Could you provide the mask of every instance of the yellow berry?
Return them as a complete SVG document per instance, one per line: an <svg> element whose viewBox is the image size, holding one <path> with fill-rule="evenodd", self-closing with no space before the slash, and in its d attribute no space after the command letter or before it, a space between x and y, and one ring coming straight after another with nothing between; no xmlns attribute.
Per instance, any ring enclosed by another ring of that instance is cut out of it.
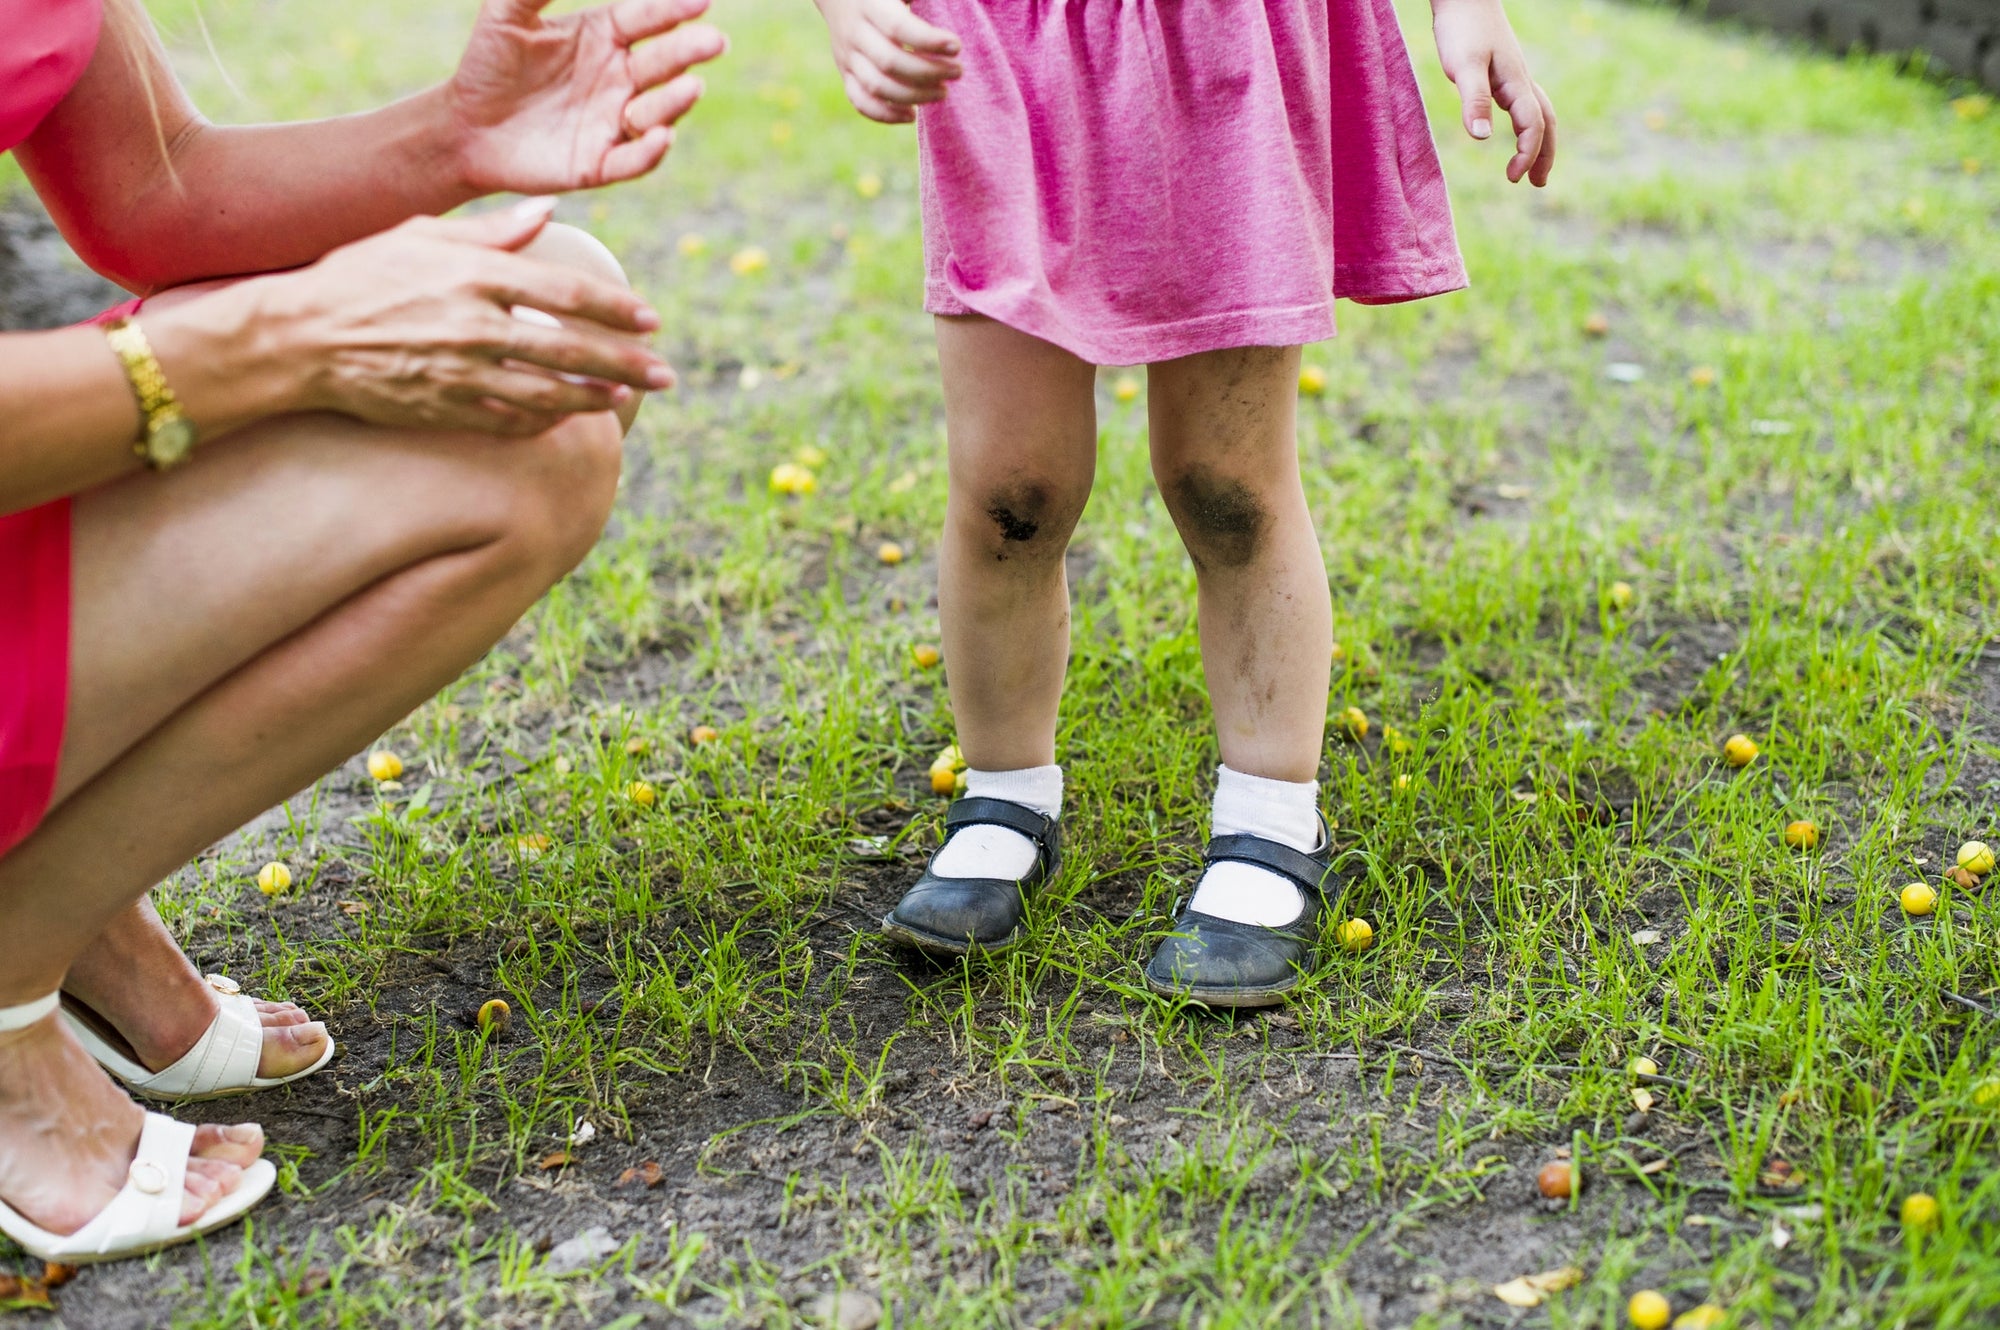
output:
<svg viewBox="0 0 2000 1330"><path fill-rule="evenodd" d="M799 496L813 493L817 487L816 478L811 470L795 462L778 463L772 470L769 479L769 488L772 493Z"/></svg>
<svg viewBox="0 0 2000 1330"><path fill-rule="evenodd" d="M933 767L930 772L931 788L935 794L949 796L955 792L958 775L950 766Z"/></svg>
<svg viewBox="0 0 2000 1330"><path fill-rule="evenodd" d="M624 745L624 750L628 755L643 756L651 751L651 741L644 737L634 737L627 740Z"/></svg>
<svg viewBox="0 0 2000 1330"><path fill-rule="evenodd" d="M1899 898L1901 906L1905 913L1913 917L1929 915L1935 908L1938 898L1937 891L1925 883L1914 882L1902 887Z"/></svg>
<svg viewBox="0 0 2000 1330"><path fill-rule="evenodd" d="M1623 581L1614 581L1607 590L1607 601L1614 610L1624 610L1630 608L1635 598L1634 588L1628 583Z"/></svg>
<svg viewBox="0 0 2000 1330"><path fill-rule="evenodd" d="M1972 1102L1977 1107L1984 1109L2000 1108L2000 1078L1992 1078L1981 1082L1972 1089L1971 1096Z"/></svg>
<svg viewBox="0 0 2000 1330"><path fill-rule="evenodd" d="M1650 1077L1659 1075L1659 1067L1655 1060L1649 1057L1643 1055L1635 1057L1631 1062L1629 1069L1631 1074L1635 1077Z"/></svg>
<svg viewBox="0 0 2000 1330"><path fill-rule="evenodd" d="M1717 379L1717 373L1714 368L1704 365L1692 367L1688 374L1688 380L1691 385L1698 388L1705 388L1713 385Z"/></svg>
<svg viewBox="0 0 2000 1330"><path fill-rule="evenodd" d="M1370 727L1369 719L1359 707L1349 706L1340 711L1336 718L1336 724L1349 739L1358 742L1366 738Z"/></svg>
<svg viewBox="0 0 2000 1330"><path fill-rule="evenodd" d="M1412 783L1412 778L1409 774L1405 773L1396 775L1394 782L1394 787L1399 790L1409 788Z"/></svg>
<svg viewBox="0 0 2000 1330"><path fill-rule="evenodd" d="M793 460L800 465L809 468L816 468L824 465L828 459L826 452L815 445L807 444L794 450Z"/></svg>
<svg viewBox="0 0 2000 1330"><path fill-rule="evenodd" d="M1394 756L1404 756L1413 751L1414 744L1395 727L1385 725L1382 731L1381 742L1384 750Z"/></svg>
<svg viewBox="0 0 2000 1330"><path fill-rule="evenodd" d="M535 858L547 852L552 847L553 841L548 835L540 833L529 833L514 838L514 844L518 852L527 858Z"/></svg>
<svg viewBox="0 0 2000 1330"><path fill-rule="evenodd" d="M479 1009L477 1016L477 1024L482 1034L502 1033L507 1029L511 1019L511 1008L505 1000L496 998L486 1001Z"/></svg>
<svg viewBox="0 0 2000 1330"><path fill-rule="evenodd" d="M1962 845L1957 852L1956 861L1958 866L1977 876L1983 876L1994 870L1995 858L1993 851L1987 844L1977 841L1971 841Z"/></svg>
<svg viewBox="0 0 2000 1330"><path fill-rule="evenodd" d="M937 646L929 644L918 644L911 647L911 655L914 662L919 668L928 669L937 666L941 660L941 652Z"/></svg>
<svg viewBox="0 0 2000 1330"><path fill-rule="evenodd" d="M1741 768L1753 762L1760 752L1758 745L1746 735L1738 734L1731 736L1725 743L1722 750L1725 761L1732 767Z"/></svg>
<svg viewBox="0 0 2000 1330"><path fill-rule="evenodd" d="M884 541L878 547L876 553L878 560L885 565L893 566L901 563L905 557L905 550L899 543L892 541Z"/></svg>
<svg viewBox="0 0 2000 1330"><path fill-rule="evenodd" d="M1900 1207L1900 1219L1904 1229L1916 1232L1927 1232L1937 1229L1940 1218L1940 1208L1934 1197L1924 1192L1915 1192L1905 1198Z"/></svg>
<svg viewBox="0 0 2000 1330"><path fill-rule="evenodd" d="M954 742L941 749L930 764L931 770L935 771L941 768L955 771L964 767L967 763L961 750Z"/></svg>
<svg viewBox="0 0 2000 1330"><path fill-rule="evenodd" d="M1671 1306L1667 1299L1657 1291L1648 1289L1635 1294L1628 1303L1627 1311L1630 1322L1638 1330L1665 1330L1671 1315Z"/></svg>
<svg viewBox="0 0 2000 1330"><path fill-rule="evenodd" d="M1787 824L1783 832L1784 843L1789 847L1802 850L1811 850L1817 847L1820 837L1820 830L1815 823L1809 820L1798 820Z"/></svg>
<svg viewBox="0 0 2000 1330"><path fill-rule="evenodd" d="M740 276L748 276L762 271L769 266L769 257L766 251L760 247L751 246L739 250L730 258L730 266L733 272Z"/></svg>
<svg viewBox="0 0 2000 1330"><path fill-rule="evenodd" d="M1604 337L1610 332L1610 322L1607 316L1600 312L1593 312L1586 317L1582 325L1584 333L1593 337Z"/></svg>
<svg viewBox="0 0 2000 1330"><path fill-rule="evenodd" d="M1339 945L1348 952L1357 954L1367 950L1372 945L1374 934L1372 927L1366 919L1354 918L1341 923L1336 930L1336 939Z"/></svg>
<svg viewBox="0 0 2000 1330"><path fill-rule="evenodd" d="M1307 364L1302 366L1299 377L1299 388L1302 393L1315 396L1323 394L1327 386L1327 376L1324 369L1316 365Z"/></svg>
<svg viewBox="0 0 2000 1330"><path fill-rule="evenodd" d="M874 199L883 192L884 182L881 176L874 172L864 172L855 179L855 189L858 195L865 199Z"/></svg>
<svg viewBox="0 0 2000 1330"><path fill-rule="evenodd" d="M679 253L686 257L695 257L703 253L707 248L707 240L699 233L690 232L684 234L679 238L678 245Z"/></svg>
<svg viewBox="0 0 2000 1330"><path fill-rule="evenodd" d="M634 781L628 785L626 793L631 802L642 807L653 807L657 801L657 791L651 783L644 781Z"/></svg>
<svg viewBox="0 0 2000 1330"><path fill-rule="evenodd" d="M1119 376L1113 383L1112 392L1115 400L1121 404L1130 403L1138 398L1140 391L1140 384L1136 377L1128 374Z"/></svg>
<svg viewBox="0 0 2000 1330"><path fill-rule="evenodd" d="M1672 1322L1672 1330L1712 1330L1723 1323L1726 1314L1721 1307L1710 1303L1702 1303L1682 1314Z"/></svg>
<svg viewBox="0 0 2000 1330"><path fill-rule="evenodd" d="M259 871L256 877L257 886L264 895L274 897L288 890L293 882L293 875L287 864L280 861L274 861L264 865Z"/></svg>
<svg viewBox="0 0 2000 1330"><path fill-rule="evenodd" d="M689 732L689 742L695 745L699 746L715 742L719 737L718 731L712 726L703 724L694 726Z"/></svg>
<svg viewBox="0 0 2000 1330"><path fill-rule="evenodd" d="M405 770L404 764L398 755L389 750L379 750L370 754L367 760L367 772L377 782L384 782L398 779Z"/></svg>

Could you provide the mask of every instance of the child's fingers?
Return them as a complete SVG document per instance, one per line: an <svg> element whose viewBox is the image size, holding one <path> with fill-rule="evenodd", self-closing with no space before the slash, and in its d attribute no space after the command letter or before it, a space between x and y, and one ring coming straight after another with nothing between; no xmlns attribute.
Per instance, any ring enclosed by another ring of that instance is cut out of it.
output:
<svg viewBox="0 0 2000 1330"><path fill-rule="evenodd" d="M1517 183L1541 157L1546 134L1542 105L1534 85L1524 74L1518 77L1504 77L1494 92L1495 101L1509 113L1515 131L1516 151L1508 164L1506 174L1510 182Z"/></svg>
<svg viewBox="0 0 2000 1330"><path fill-rule="evenodd" d="M921 55L906 51L873 26L863 24L853 37L859 53L889 77L911 87L939 87L962 74L962 67L955 60Z"/></svg>
<svg viewBox="0 0 2000 1330"><path fill-rule="evenodd" d="M1545 90L1535 84L1535 93L1541 109L1544 125L1544 134L1540 152L1529 172L1530 182L1537 187L1546 186L1555 161L1557 137L1557 123L1552 104Z"/></svg>
<svg viewBox="0 0 2000 1330"><path fill-rule="evenodd" d="M866 54L857 50L853 53L846 70L847 75L877 102L898 106L907 107L943 100L945 93L942 83L928 86L913 86L885 72L871 61Z"/></svg>
<svg viewBox="0 0 2000 1330"><path fill-rule="evenodd" d="M954 34L918 19L903 0L864 0L864 13L871 23L892 41L910 50L923 54L956 58L962 48L959 40Z"/></svg>
<svg viewBox="0 0 2000 1330"><path fill-rule="evenodd" d="M1490 137L1492 130L1491 120L1493 105L1487 64L1483 61L1475 65L1469 65L1455 80L1462 101L1462 121L1469 135L1476 140L1484 140Z"/></svg>
<svg viewBox="0 0 2000 1330"><path fill-rule="evenodd" d="M877 97L859 82L851 72L843 70L843 83L850 101L862 115L879 122L892 125L908 123L914 119L914 112L909 108L888 103Z"/></svg>

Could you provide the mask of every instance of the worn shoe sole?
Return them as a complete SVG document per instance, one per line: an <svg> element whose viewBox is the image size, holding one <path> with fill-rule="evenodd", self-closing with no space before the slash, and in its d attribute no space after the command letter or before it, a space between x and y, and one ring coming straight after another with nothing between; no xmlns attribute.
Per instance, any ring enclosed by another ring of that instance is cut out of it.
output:
<svg viewBox="0 0 2000 1330"><path fill-rule="evenodd" d="M964 938L949 938L913 928L898 921L893 912L883 917L881 928L884 937L935 957L960 958L975 955L997 955L1013 949L1025 936L1026 929L1018 927L1006 937L994 943L981 943Z"/></svg>
<svg viewBox="0 0 2000 1330"><path fill-rule="evenodd" d="M1149 990L1161 996L1182 999L1212 1008L1251 1009L1282 1005L1303 981L1303 976L1296 976L1290 981L1281 985L1252 988L1213 988L1196 985L1179 985L1160 981L1146 973L1144 980Z"/></svg>

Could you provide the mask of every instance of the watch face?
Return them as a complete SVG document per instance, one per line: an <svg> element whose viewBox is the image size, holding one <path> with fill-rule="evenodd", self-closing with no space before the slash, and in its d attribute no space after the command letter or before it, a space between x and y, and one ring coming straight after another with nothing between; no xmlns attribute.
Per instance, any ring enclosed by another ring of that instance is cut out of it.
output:
<svg viewBox="0 0 2000 1330"><path fill-rule="evenodd" d="M183 416L158 423L150 434L148 450L154 465L163 468L175 466L187 460L193 450L195 439L194 425Z"/></svg>

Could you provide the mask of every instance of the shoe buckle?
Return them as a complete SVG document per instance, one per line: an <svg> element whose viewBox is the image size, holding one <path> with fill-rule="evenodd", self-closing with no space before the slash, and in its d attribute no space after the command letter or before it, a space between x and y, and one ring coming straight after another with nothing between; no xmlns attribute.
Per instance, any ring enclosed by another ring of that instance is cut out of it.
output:
<svg viewBox="0 0 2000 1330"><path fill-rule="evenodd" d="M158 1195L164 1192L167 1185L167 1172L157 1163L143 1158L133 1161L128 1171L129 1182L140 1193L148 1195Z"/></svg>
<svg viewBox="0 0 2000 1330"><path fill-rule="evenodd" d="M226 996L232 996L239 995L242 991L241 985L236 981L228 976L220 974L208 974L205 978L206 983L217 992Z"/></svg>

